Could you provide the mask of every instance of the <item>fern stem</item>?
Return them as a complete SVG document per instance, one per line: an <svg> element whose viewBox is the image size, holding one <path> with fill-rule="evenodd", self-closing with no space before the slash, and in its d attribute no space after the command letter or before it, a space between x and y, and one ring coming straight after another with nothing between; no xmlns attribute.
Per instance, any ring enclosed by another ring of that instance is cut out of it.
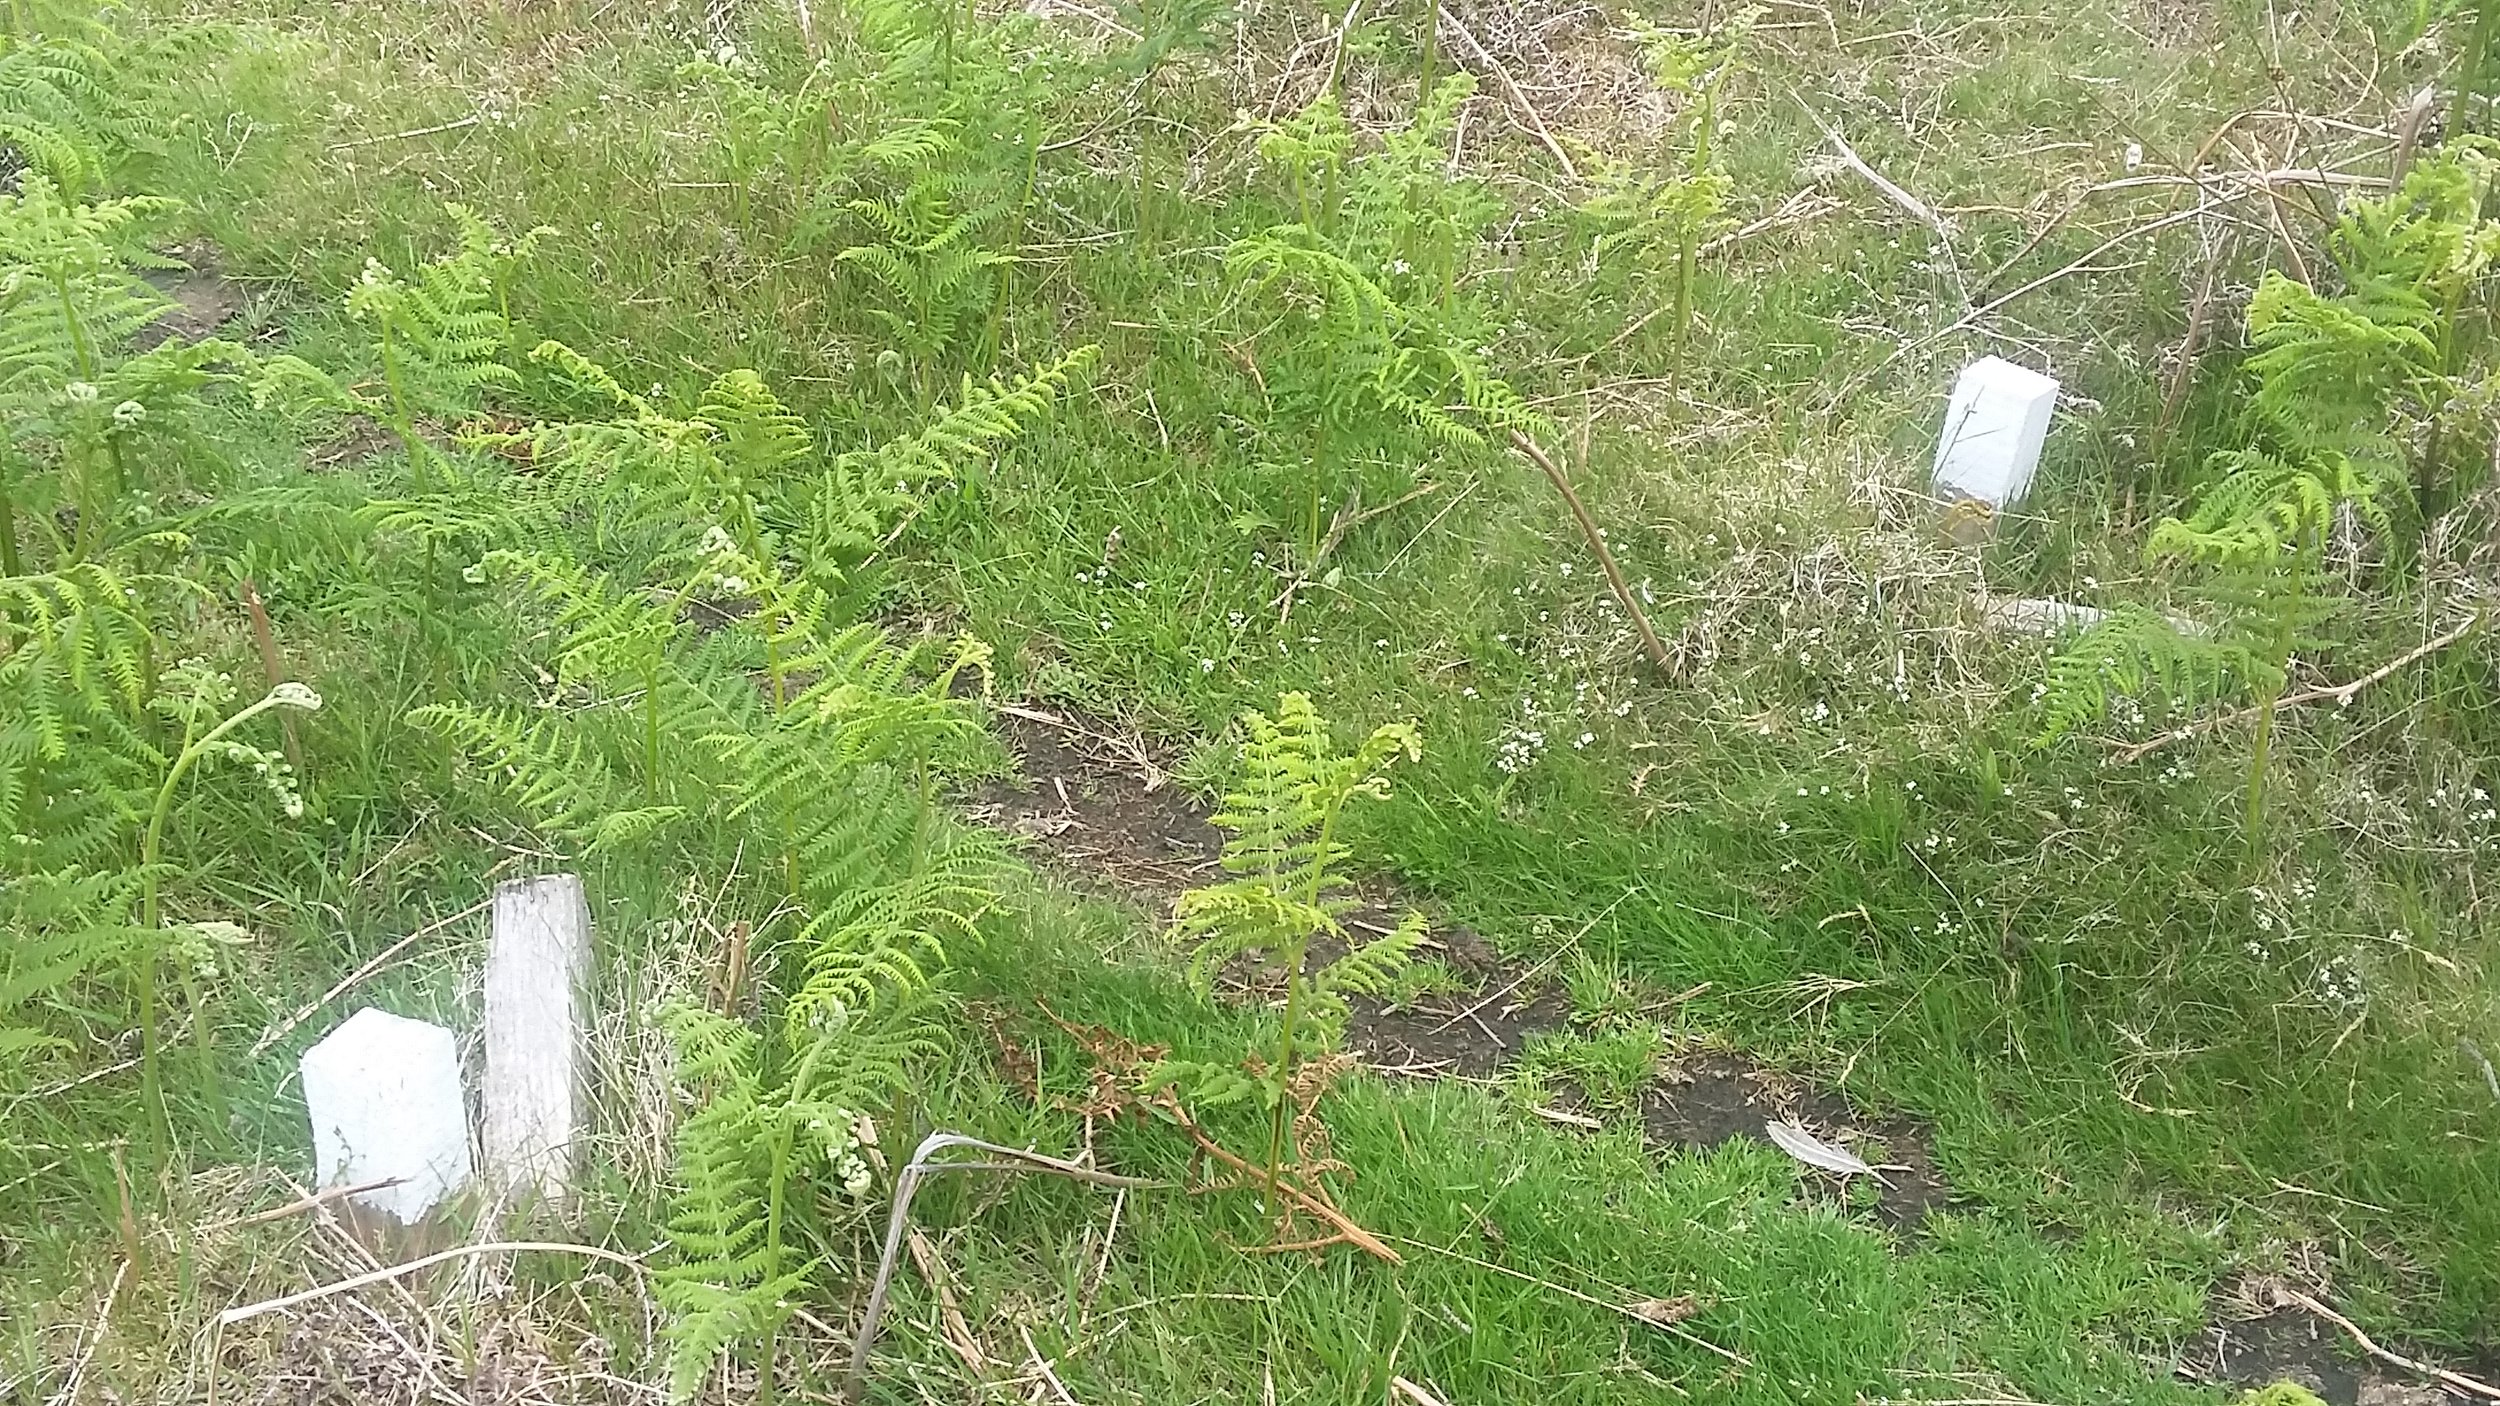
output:
<svg viewBox="0 0 2500 1406"><path fill-rule="evenodd" d="M1428 102L1435 82L1438 59L1438 29L1441 11L1440 0L1425 0L1426 12L1416 110L1418 114Z"/></svg>
<svg viewBox="0 0 2500 1406"><path fill-rule="evenodd" d="M645 666L643 713L644 721L644 791L646 802L656 804L660 769L659 671L656 662Z"/></svg>
<svg viewBox="0 0 2500 1406"><path fill-rule="evenodd" d="M1270 1218L1276 1215L1279 1202L1278 1186L1291 1098L1291 1064L1305 977L1303 971L1309 938L1307 933L1294 944L1287 964L1288 993L1275 1069L1276 1086L1266 1170L1265 1207Z"/></svg>
<svg viewBox="0 0 2500 1406"><path fill-rule="evenodd" d="M976 369L986 371L993 365L1003 346L1003 334L1016 262L1013 257L999 267L997 288L984 336L982 356ZM1028 135L1022 180L1008 237L1015 249L1020 250L1032 199L1042 141L1039 121L1027 120ZM1141 157L1140 170L1142 179L1143 162Z"/></svg>
<svg viewBox="0 0 2500 1406"><path fill-rule="evenodd" d="M82 319L78 316L75 297L66 277L56 272L51 280L59 301L65 330L70 338L79 379L92 382L98 373L96 355Z"/></svg>
<svg viewBox="0 0 2500 1406"><path fill-rule="evenodd" d="M1290 1116L1292 1068L1299 1017L1308 978L1304 970L1312 933L1306 931L1296 938L1287 964L1288 992L1275 1074L1278 1083L1267 1165L1267 1212L1275 1214L1286 1131ZM1317 831L1317 840L1301 897L1303 903L1316 908L1327 880L1334 825L1341 811L1347 792L1340 787L1331 795Z"/></svg>
<svg viewBox="0 0 2500 1406"><path fill-rule="evenodd" d="M417 489L421 492L431 491L431 474L425 446L420 445L400 376L389 317L380 320L378 347L394 419L393 429L400 437L409 458ZM429 566L431 561L431 541L429 537Z"/></svg>
<svg viewBox="0 0 2500 1406"><path fill-rule="evenodd" d="M2271 739L2279 696L2279 689L2269 689L2259 707L2248 777L2243 823L2245 837L2253 848L2258 841L2263 817L2263 802Z"/></svg>
<svg viewBox="0 0 2500 1406"><path fill-rule="evenodd" d="M160 899L157 867L162 848L162 836L180 783L209 747L260 714L282 705L278 692L274 691L233 714L202 735L194 735L193 724L186 724L184 745L159 788L144 836L140 861L141 887L139 994L141 1011L143 1097L151 1113L153 1134L170 1137L159 1066L159 1037L156 994L159 953ZM201 1032L203 1058L208 1050L205 1028Z"/></svg>
<svg viewBox="0 0 2500 1406"><path fill-rule="evenodd" d="M24 574L17 539L14 471L7 462L0 462L0 576L15 577Z"/></svg>

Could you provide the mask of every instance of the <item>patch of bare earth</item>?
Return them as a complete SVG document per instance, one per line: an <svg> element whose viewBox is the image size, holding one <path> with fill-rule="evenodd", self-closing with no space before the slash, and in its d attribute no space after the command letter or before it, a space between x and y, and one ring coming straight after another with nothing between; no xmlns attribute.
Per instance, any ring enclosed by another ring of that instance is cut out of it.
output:
<svg viewBox="0 0 2500 1406"><path fill-rule="evenodd" d="M173 339L195 341L214 335L245 309L250 299L246 287L224 274L216 251L203 245L186 248L177 254L188 267L144 271L143 278L154 290L174 303L174 309L136 335L135 342L143 350Z"/></svg>
<svg viewBox="0 0 2500 1406"><path fill-rule="evenodd" d="M1163 916L1181 892L1219 877L1222 835L1145 739L1130 730L1070 711L1020 707L1004 710L1002 734L1021 762L1021 780L992 785L975 798L970 814L1025 841L1038 858L1080 888L1136 902ZM1653 1148L1708 1148L1739 1136L1763 1141L1766 1122L1784 1121L1854 1151L1885 1179L1872 1214L1883 1225L1909 1231L1952 1192L1934 1161L1929 1130L1910 1120L1868 1117L1838 1094L1731 1052L1695 1049L1674 1057L1626 1108L1601 1107L1567 1084L1541 1116L1566 1127L1604 1128L1614 1119L1635 1118ZM1347 1035L1347 1047L1378 1074L1488 1080L1510 1068L1533 1036L1569 1027L1570 1001L1534 967L1511 962L1466 926L1436 921L1431 952L1466 988L1401 1004L1357 1001ZM2332 1406L2434 1406L2463 1397L2358 1355L2342 1331L2304 1310L2241 1294L2217 1301L2204 1334L2183 1349L2175 1368L2184 1379L2247 1389L2289 1379L2306 1386ZM1375 891L1347 920L1359 928L1385 932L1409 906L1393 893ZM1276 989L1274 974L1235 969L1223 978L1240 999L1264 999Z"/></svg>
<svg viewBox="0 0 2500 1406"><path fill-rule="evenodd" d="M1021 838L1050 866L1084 889L1133 900L1164 916L1181 892L1220 877L1221 833L1140 736L1067 710L1005 709L1001 732L1021 762L1022 780L990 786L974 800L972 817ZM1653 1146L1702 1148L1739 1136L1763 1139L1766 1122L1782 1120L1859 1150L1886 1178L1876 1215L1889 1226L1912 1227L1950 1192L1933 1165L1927 1135L1912 1123L1867 1120L1839 1096L1732 1054L1698 1052L1672 1064L1621 1116L1634 1117ZM1570 1001L1535 968L1511 962L1464 925L1435 921L1430 952L1465 988L1401 1003L1356 1000L1346 1046L1377 1072L1398 1076L1488 1079L1503 1073L1537 1034L1566 1029L1572 1017ZM1408 906L1392 893L1373 892L1345 920L1360 931L1388 932ZM1567 1090L1550 1117L1569 1126L1605 1126L1608 1114ZM1223 978L1241 995L1257 999L1274 975L1235 969Z"/></svg>

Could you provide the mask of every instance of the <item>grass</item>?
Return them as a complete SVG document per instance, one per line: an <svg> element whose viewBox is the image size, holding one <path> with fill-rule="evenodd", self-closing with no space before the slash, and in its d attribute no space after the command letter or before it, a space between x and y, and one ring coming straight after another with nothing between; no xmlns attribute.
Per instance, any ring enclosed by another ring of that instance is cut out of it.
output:
<svg viewBox="0 0 2500 1406"><path fill-rule="evenodd" d="M1454 319L1536 409L1686 672L1651 669L1548 487L1524 461L1384 430L1337 444L1320 517L1386 506L1312 563L1311 441L1266 382L1270 314L1223 275L1227 242L1301 213L1235 114L1282 116L1313 95L1334 52L1345 109L1367 143L1412 112L1424 9L1255 6L1141 78L1081 19L964 22L949 195L1017 256L892 353L881 286L833 256L858 231L843 202L910 195L858 145L926 112L932 79L868 64L860 16L844 15L818 79L778 8L715 33L704 9L141 6L126 25L188 42L162 143L128 162L125 185L174 194L292 351L352 360L361 341L331 307L370 254L400 268L444 239L446 198L516 229L560 227L508 288L522 343L553 335L673 393L753 365L844 448L908 427L955 381L1099 343L1102 363L1048 430L918 511L854 583L883 618L965 629L993 647L998 692L1116 715L1171 746L1201 790L1224 778L1232 718L1302 688L1349 728L1415 718L1426 759L1352 834L1364 860L1523 961L1556 954L1585 1020L1496 1087L1351 1079L1328 1104L1356 1220L1614 1303L1694 1295L1688 1330L1750 1358L1745 1368L1547 1286L1420 1248L1394 1273L1351 1256L1256 1256L1255 1196L1136 1194L1113 1227L1101 1192L1046 1180L939 1183L920 1202L983 1351L1022 1371L1026 1334L1079 1401L1378 1400L1403 1376L1446 1400L2210 1399L2166 1370L2240 1274L2326 1275L2336 1302L2371 1327L2453 1350L2488 1346L2500 1304L2494 1101L2470 1050L2500 1047L2487 986L2492 829L2431 802L2491 785L2493 674L2480 641L2432 657L2341 708L2287 711L2277 735L2271 842L2251 859L2237 829L2246 736L2224 728L2116 767L2092 740L2033 747L2042 643L1973 628L1971 593L2163 600L2140 541L2231 423L2233 345L2192 376L2176 431L2153 432L2206 261L2234 288L2316 236L2301 193L2101 245L2188 206L2173 173L2239 112L2327 114L2368 126L2455 56L2471 7L2335 6L2290 26L2263 6L2086 4L2050 16L1978 0L1770 9L1757 15L1723 99L1735 238L1701 259L1688 328L1631 330L1674 273L1596 262L1568 180L1481 63L1456 165L1499 207L1461 250ZM312 821L275 825L239 785L204 784L169 832L180 913L249 915L262 940L207 1007L228 1055L394 938L558 856L399 717L436 698L498 696L534 640L479 601L410 619L405 588L345 547L251 562L288 650L334 705L304 722ZM1730 1046L1927 1126L1959 1205L1900 1233L1759 1144L1653 1156L1623 1129L1588 1137L1529 1115L1540 1081L1568 1076L1609 1108L1701 1042ZM302 1164L284 1064L318 1020L264 1061L224 1061L235 1116L140 1181L174 1284L146 1275L89 1380L174 1395L178 1358L145 1332L318 1271L335 1247L286 1232L190 1258L182 1231L270 1188L209 1169ZM1213 1059L1274 1037L1270 1019L1189 995L1147 919L1020 880L958 963L964 991L1017 1011L1033 1002ZM113 1173L93 1130L135 1118L131 1091L109 1080L8 1111L32 1178L0 1244L33 1288L1 1371L40 1384L110 1273ZM2034 500L1978 552L1950 547L1914 495L1951 369L1984 349L2055 369L2069 390ZM1595 23L1472 20L1569 151L1635 163L1657 157L1633 47ZM1180 1176L1175 1140L1018 1102L957 1019L900 1124L951 1127ZM592 862L613 1009L641 1010L703 960L683 902L743 861L726 827L701 874ZM2464 554L2415 581L2381 580L2317 667L2348 678L2420 641L2433 601L2474 599ZM616 1110L596 1230L634 1249L652 1244L666 1130L648 1108ZM890 1400L973 1392L911 1275L882 1359ZM2342 127L2258 116L2222 164L2383 166L2384 153ZM464 1024L469 923L356 997ZM540 1319L601 1323L633 1377L649 1334L618 1294L523 1268ZM299 482L298 428L234 403L215 429L244 482ZM1942 237L1827 161L1824 123L1948 222ZM1080 1090L1075 1052L1043 1033L1045 1091ZM339 502L396 484L389 455L335 480ZM209 614L199 652L247 658L238 626ZM2088 259L1984 318L1968 309ZM1661 1022L1622 1014L1699 987Z"/></svg>

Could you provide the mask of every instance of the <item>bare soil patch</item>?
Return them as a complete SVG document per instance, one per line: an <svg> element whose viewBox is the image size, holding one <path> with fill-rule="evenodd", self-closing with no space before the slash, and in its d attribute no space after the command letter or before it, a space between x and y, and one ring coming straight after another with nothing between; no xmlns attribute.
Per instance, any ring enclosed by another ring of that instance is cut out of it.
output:
<svg viewBox="0 0 2500 1406"><path fill-rule="evenodd" d="M1141 902L1161 915L1182 891L1218 877L1222 835L1141 737L1111 724L1062 710L1016 708L1002 717L1002 734L1022 762L1023 780L989 786L974 801L972 816L1027 840L1044 860L1083 888ZM1765 1122L1781 1119L1853 1148L1882 1170L1888 1183L1875 1213L1887 1225L1909 1228L1950 1193L1931 1161L1927 1136L1907 1121L1866 1121L1843 1098L1729 1053L1711 1053L1670 1067L1641 1093L1632 1114L1653 1146L1703 1148L1739 1135L1763 1140ZM1464 925L1435 921L1432 953L1468 987L1406 1003L1356 1002L1346 1044L1378 1072L1427 1077L1491 1078L1514 1063L1533 1036L1570 1025L1570 1001L1532 969L1509 962ZM1375 893L1347 919L1358 930L1387 931L1408 907L1391 894ZM1568 1088L1559 1102L1576 1126L1607 1117ZM1246 991L1261 987L1260 973L1229 974Z"/></svg>
<svg viewBox="0 0 2500 1406"><path fill-rule="evenodd" d="M190 342L211 336L242 312L250 300L246 287L223 273L216 251L202 244L178 251L188 268L144 271L141 277L158 292L173 301L175 309L138 333L135 342L143 350L177 338Z"/></svg>

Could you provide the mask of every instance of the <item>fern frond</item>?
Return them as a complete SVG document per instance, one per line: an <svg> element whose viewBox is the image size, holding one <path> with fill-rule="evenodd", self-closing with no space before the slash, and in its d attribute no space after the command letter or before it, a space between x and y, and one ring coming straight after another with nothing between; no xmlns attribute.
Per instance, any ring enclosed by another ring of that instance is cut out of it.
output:
<svg viewBox="0 0 2500 1406"><path fill-rule="evenodd" d="M2228 640L2184 634L2162 614L2142 605L2122 604L2052 660L2041 699L2043 720L2039 741L2043 746L2105 716L2114 697L2143 697L2157 685L2177 706L2188 707L2225 695L2249 677L2258 663L2248 647Z"/></svg>
<svg viewBox="0 0 2500 1406"><path fill-rule="evenodd" d="M632 792L619 784L601 748L564 714L550 711L533 716L518 707L440 703L415 708L408 721L437 735L466 754L519 806L532 825L547 832L578 838L591 848L604 850L642 842L683 815L673 806L628 806L622 800Z"/></svg>
<svg viewBox="0 0 2500 1406"><path fill-rule="evenodd" d="M1391 993L1400 974L1410 965L1428 936L1429 928L1423 914L1410 912L1393 931L1355 946L1315 974L1315 986L1321 990L1383 998Z"/></svg>
<svg viewBox="0 0 2500 1406"><path fill-rule="evenodd" d="M681 1070L700 1080L704 1102L678 1126L676 1191L666 1228L670 1257L653 1275L655 1293L669 1317L666 1326L671 1400L690 1401L725 1351L763 1337L788 1314L788 1302L806 1282L815 1264L775 1253L767 1234L769 1116L759 1083L756 1040L744 1027L698 1007L680 1006L662 1016L679 1052Z"/></svg>

